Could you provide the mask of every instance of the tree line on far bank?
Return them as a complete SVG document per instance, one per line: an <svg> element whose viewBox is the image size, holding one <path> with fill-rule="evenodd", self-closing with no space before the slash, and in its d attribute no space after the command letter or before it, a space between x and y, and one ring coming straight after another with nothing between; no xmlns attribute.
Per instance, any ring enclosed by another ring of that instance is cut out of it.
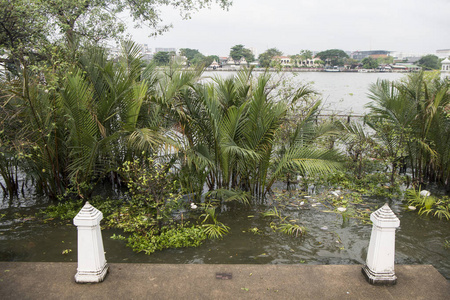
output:
<svg viewBox="0 0 450 300"><path fill-rule="evenodd" d="M382 65L392 64L395 59L391 56L374 58L370 56L366 57L361 60L357 60L349 57L345 51L338 49L331 49L319 52L314 57L319 59L314 61L316 65L327 66L341 66L348 65L352 69L359 67L366 69L375 69ZM231 47L229 55L234 61L238 61L244 57L248 64L257 61L259 67L265 68L272 67L279 67L283 66L280 62L280 58L284 53L276 48L271 48L262 53L256 58L251 50L240 44ZM182 48L179 51L179 55L185 57L187 66L203 66L207 67L211 65L213 61L220 63L220 58L216 55L204 56L198 49ZM437 70L441 68L441 60L435 55L430 54L422 57L417 61L417 65L421 67L425 70ZM292 62L290 65L302 67L304 61L314 58L311 50L301 50L299 54L288 55ZM166 66L170 64L171 57L176 56L176 53L162 52L156 52L153 59L158 66Z"/></svg>

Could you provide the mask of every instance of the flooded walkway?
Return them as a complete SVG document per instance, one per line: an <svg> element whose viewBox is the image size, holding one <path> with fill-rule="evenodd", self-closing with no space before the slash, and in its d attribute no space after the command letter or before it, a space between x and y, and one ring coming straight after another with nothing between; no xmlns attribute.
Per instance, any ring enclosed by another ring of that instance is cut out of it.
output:
<svg viewBox="0 0 450 300"><path fill-rule="evenodd" d="M361 265L271 265L175 264L110 264L110 271L104 282L95 284L77 284L74 280L77 263L34 263L0 262L0 299L7 299L447 299L450 292L450 284L432 265L396 265L396 274L399 282L393 286L374 286L367 283L361 272Z"/></svg>

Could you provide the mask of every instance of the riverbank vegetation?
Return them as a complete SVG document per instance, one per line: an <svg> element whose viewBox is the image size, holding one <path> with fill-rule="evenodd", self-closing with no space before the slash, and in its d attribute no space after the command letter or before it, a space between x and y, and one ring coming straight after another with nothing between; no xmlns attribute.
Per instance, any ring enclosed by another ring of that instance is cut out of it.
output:
<svg viewBox="0 0 450 300"><path fill-rule="evenodd" d="M180 195L189 194L196 203L204 202L203 196L210 202L204 205L205 219L213 224L204 223L201 227L206 235L219 238L227 229L218 221L212 208L231 202L251 203L251 199L263 199L271 190L272 186L285 171L324 173L339 168L341 159L337 150L317 146L313 149L309 146L331 133L330 126L312 126L314 117L318 112L319 102L305 101L314 93L306 86L277 90L269 74L254 76L250 70L244 70L232 78L214 78L208 83L199 82L202 70L185 71L174 65L164 70L157 70L154 65L145 65L139 56L137 46L124 42L122 56L116 61L108 60L106 51L98 47L91 47L79 52L76 62L64 66L64 76L42 67L37 73L28 67L11 80L3 82L2 96L1 169L3 194L12 197L17 196L25 184L33 184L37 191L60 203L91 199L99 185L109 184L112 189L128 189L127 204L116 211L117 226L130 226L139 232L152 232L151 236L159 236L172 227L166 219L180 204ZM303 118L294 122L294 110L304 105ZM278 146L281 138L285 139L282 147ZM158 182L161 176L165 179L164 183ZM19 174L25 174L26 178L19 178Z"/></svg>
<svg viewBox="0 0 450 300"><path fill-rule="evenodd" d="M84 10L67 27L62 24L62 16L55 15L65 40L60 44L52 44L45 38L46 16L59 13L45 6L40 16L35 9L26 10L20 0L13 11L34 24L24 36L19 31L12 41L0 36L10 58L0 81L0 187L3 196L11 199L20 195L26 186L33 186L35 192L49 198L54 203L44 213L47 218L72 218L87 200L104 212L106 226L123 230L125 235L115 235L135 250L149 253L170 247L199 246L206 238L222 238L230 229L220 221L220 211L232 207L265 204L271 206L263 215L272 219L271 229L299 238L307 230L300 222L283 215L283 207L309 205L307 191L321 195L318 201L331 212L341 215L344 220L351 218L366 220L368 215L362 196L377 196L383 199L403 198L403 189L409 188L404 202L422 214L450 219L448 196L421 197L419 189L433 183L450 191L450 127L449 84L428 73L412 74L399 82L379 81L370 87L369 96L373 101L368 107L369 113L357 122L346 122L336 117L320 118L320 96L308 85L294 85L273 73L265 72L254 74L251 68L241 70L229 78L205 78L202 68L184 69L174 63L162 68L144 61L137 46L130 42L123 42L121 55L113 59L103 47L86 41L75 33L76 23ZM99 196L100 186L118 193L113 200ZM41 43L43 53L34 51L31 36ZM290 199L293 188L302 193ZM210 1L193 1L202 6ZM236 52L245 50L240 44ZM1 3L8 12L7 2ZM228 1L217 1L226 6Z"/></svg>
<svg viewBox="0 0 450 300"><path fill-rule="evenodd" d="M233 203L252 205L272 199L272 208L263 214L274 218L272 229L295 236L302 235L307 229L298 221L289 222L283 214L283 193L272 187L285 181L287 195L293 187L305 190L313 187L322 193L317 199L330 211L341 215L343 219L354 218L367 221L368 213L361 196L377 196L387 199L403 197L401 187L417 189L432 182L449 188L450 164L448 152L448 84L424 73L413 74L399 82L380 81L370 86L369 97L373 100L363 122L346 122L331 118L319 121L320 100L310 86L294 86L267 73L255 76L251 69L239 71L234 77L202 80L202 70L186 71L174 65L162 70L142 62L136 45L124 43L122 56L116 61L108 60L105 49L93 47L81 52L76 63L67 67L67 75L57 80L51 80L56 76L51 69L37 74L28 69L12 80L2 82L1 187L5 196L16 197L25 184L34 184L36 192L45 194L56 203L44 213L49 217L72 218L86 200L96 199L96 203L105 213L105 226L122 229L127 234L113 237L125 240L134 250L149 253L169 247L199 246L205 238L221 238L229 229L218 220L220 209ZM417 207L419 213L449 219L448 197L431 197L421 202L408 196L405 200L409 206ZM126 193L118 199L101 201L95 194L97 187L105 185ZM298 207L310 202L302 196L298 197Z"/></svg>
<svg viewBox="0 0 450 300"><path fill-rule="evenodd" d="M107 225L132 233L125 238L133 249L149 253L167 247L198 245L206 238L221 238L227 231L227 226L218 221L215 209L234 202L246 205L264 201L273 194L273 185L280 182L306 189L312 185L317 188L336 188L341 194L335 198L326 200L332 210L346 218L361 216L361 211L350 208L350 204L360 203L362 195L374 195L386 198L402 197L401 186L419 188L429 183L435 183L450 188L448 83L423 73L413 74L399 82L380 81L370 86L369 97L373 100L363 122L342 122L330 119L318 121L320 100L310 86L293 86L285 81L277 81L268 73L255 76L251 69L239 71L234 77L202 80L202 69L185 71L174 65L162 70L141 61L138 48L131 43L123 43L123 54L115 61L109 60L106 50L93 46L80 52L75 63L64 66L65 75L46 69L25 68L12 79L2 81L1 186L4 196L16 197L25 184L34 184L37 193L45 194L58 204L48 212L50 217L56 215L59 207L68 205L70 213L60 211L61 216L71 217L83 202L92 198L99 186L107 184L113 189L127 191L121 201L116 201L106 220ZM409 206L418 206L419 212L449 219L449 206L445 198L422 204L407 198ZM275 206L266 215L276 216L280 222L273 228L297 236L306 230L299 224L286 222ZM192 225L182 218L192 216L190 203L197 207L204 220Z"/></svg>

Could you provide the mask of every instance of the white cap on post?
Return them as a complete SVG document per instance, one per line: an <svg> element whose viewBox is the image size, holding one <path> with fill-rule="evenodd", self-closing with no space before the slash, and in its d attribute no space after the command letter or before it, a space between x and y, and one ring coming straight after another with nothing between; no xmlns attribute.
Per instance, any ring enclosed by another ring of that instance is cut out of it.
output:
<svg viewBox="0 0 450 300"><path fill-rule="evenodd" d="M400 222L387 203L384 206L371 214L370 218L373 224L369 247L366 261L366 265L362 268L362 272L370 284L391 285L396 284L397 280L394 269L395 247L395 229L399 227Z"/></svg>
<svg viewBox="0 0 450 300"><path fill-rule="evenodd" d="M99 282L103 281L108 271L108 266L105 258L103 244L100 227L100 222L103 217L102 212L101 212L87 202L73 220L75 226L77 226L78 236L78 244L77 248L78 254L78 265L77 272L75 276L75 280L80 283Z"/></svg>

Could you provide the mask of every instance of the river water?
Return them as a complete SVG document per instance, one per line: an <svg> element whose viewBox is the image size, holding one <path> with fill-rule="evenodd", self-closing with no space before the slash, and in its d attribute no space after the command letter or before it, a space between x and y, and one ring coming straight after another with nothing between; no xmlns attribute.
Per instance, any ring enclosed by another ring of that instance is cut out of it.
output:
<svg viewBox="0 0 450 300"><path fill-rule="evenodd" d="M313 197L301 199L306 205L287 205L285 212L290 219L294 219L307 228L307 235L297 238L274 232L270 227L271 220L260 215L269 208L264 205L256 205L251 207L239 206L224 209L218 219L230 228L230 233L221 240L211 240L196 248L174 249L157 252L149 256L142 253L135 253L122 241L110 239L110 235L122 233L116 230L103 230L103 236L106 259L110 262L149 263L193 263L228 264L364 264L370 237L371 226L352 219L345 223L341 215L331 213ZM50 221L46 223L34 221L33 215L47 205L47 200L39 197L27 196L11 201L0 196L0 261L77 261L76 243L77 235L76 229L70 221L63 223ZM396 235L396 264L432 264L450 281L450 250L445 243L450 241L450 227L448 221L418 215L412 211L407 211L399 200L365 198L365 204L371 211L387 202L399 218L401 224ZM329 104L332 110L344 113L364 113L364 104L369 101L366 95L368 86L379 78L393 80L401 78L403 74L383 73L321 73L299 73L292 78L300 82L311 82L322 95L325 102ZM221 76L229 76L230 72L215 72ZM257 228L259 234L251 233L251 228Z"/></svg>
<svg viewBox="0 0 450 300"><path fill-rule="evenodd" d="M250 207L236 206L224 210L219 216L219 221L230 227L230 232L221 240L209 240L199 247L195 248L172 249L156 252L149 256L142 253L135 253L122 241L109 238L114 234L124 234L118 230L102 230L107 261L119 263L157 263L188 264L192 263L207 264L365 264L371 231L371 226L354 219L345 222L341 215L332 212L313 197L289 201L282 214L306 227L307 233L301 237L292 237L273 231L270 226L273 219L262 216L262 212L268 211L268 206L258 205ZM77 261L77 230L70 220L63 223L51 221L46 223L34 221L31 216L45 205L34 205L28 207L5 209L0 212L8 214L0 220L0 261ZM372 199L366 198L362 206L373 211L387 202L401 221L396 233L396 264L430 264L437 268L440 273L450 280L450 249L445 247L445 241L450 239L450 227L448 221L422 216L405 208L400 201L384 199ZM300 200L305 202L304 206L295 205ZM258 233L251 232L253 228L258 228Z"/></svg>
<svg viewBox="0 0 450 300"><path fill-rule="evenodd" d="M368 111L363 106L371 101L367 96L369 86L379 80L398 80L407 75L404 73L372 73L338 72L297 72L293 73L281 73L281 75L291 79L293 83L310 83L314 89L319 92L322 99L322 113L332 112L338 114L354 114L359 115ZM212 77L217 76L224 77L233 76L235 72L224 71L218 72L204 72L204 77ZM272 73L275 78L279 77L279 74Z"/></svg>

